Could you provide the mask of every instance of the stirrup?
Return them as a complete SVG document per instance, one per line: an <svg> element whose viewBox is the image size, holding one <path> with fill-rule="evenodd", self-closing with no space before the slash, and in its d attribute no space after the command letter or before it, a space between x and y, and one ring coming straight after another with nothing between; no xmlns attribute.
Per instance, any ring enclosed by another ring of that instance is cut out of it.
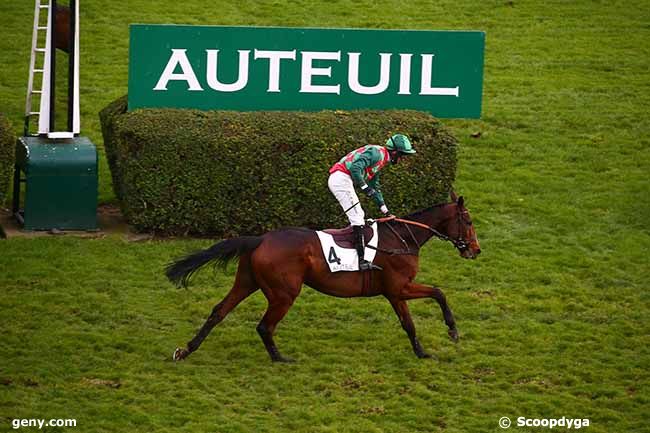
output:
<svg viewBox="0 0 650 433"><path fill-rule="evenodd" d="M383 268L365 260L360 260L359 263L359 271L378 270L383 270Z"/></svg>

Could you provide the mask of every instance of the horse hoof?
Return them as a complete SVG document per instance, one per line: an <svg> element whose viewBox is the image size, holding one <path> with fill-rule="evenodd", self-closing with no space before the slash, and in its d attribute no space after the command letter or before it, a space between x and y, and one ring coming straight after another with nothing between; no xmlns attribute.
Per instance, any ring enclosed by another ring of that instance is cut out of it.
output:
<svg viewBox="0 0 650 433"><path fill-rule="evenodd" d="M432 355L428 353L424 352L420 352L422 353L417 353L416 356L421 359L428 359L432 358Z"/></svg>
<svg viewBox="0 0 650 433"><path fill-rule="evenodd" d="M458 332L456 328L454 328L448 330L448 334L451 340L456 343L459 341L459 336Z"/></svg>
<svg viewBox="0 0 650 433"><path fill-rule="evenodd" d="M277 357L272 360L273 362L286 363L293 363L297 362L293 359L291 358L281 357Z"/></svg>
<svg viewBox="0 0 650 433"><path fill-rule="evenodd" d="M189 354L189 353L186 349L176 348L174 352L172 357L173 361L179 361L185 359Z"/></svg>

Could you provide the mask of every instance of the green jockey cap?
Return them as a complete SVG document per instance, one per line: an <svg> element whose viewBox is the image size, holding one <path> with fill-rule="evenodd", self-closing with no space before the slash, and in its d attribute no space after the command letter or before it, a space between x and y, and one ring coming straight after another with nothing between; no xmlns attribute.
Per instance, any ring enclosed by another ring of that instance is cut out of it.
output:
<svg viewBox="0 0 650 433"><path fill-rule="evenodd" d="M402 134L395 134L388 139L386 143L386 147L390 150L396 150L403 154L414 154L417 152L413 148L411 143L408 137Z"/></svg>

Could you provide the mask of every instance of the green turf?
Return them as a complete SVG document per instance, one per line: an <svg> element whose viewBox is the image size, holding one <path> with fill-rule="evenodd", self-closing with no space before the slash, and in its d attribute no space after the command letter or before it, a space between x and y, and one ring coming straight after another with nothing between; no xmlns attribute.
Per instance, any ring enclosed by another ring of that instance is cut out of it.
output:
<svg viewBox="0 0 650 433"><path fill-rule="evenodd" d="M418 281L442 286L458 321L462 341L456 345L448 340L438 307L432 300L409 303L422 343L437 359L417 360L388 303L381 299L338 300L306 289L278 329L277 343L283 352L299 361L292 365L271 365L254 329L265 307L264 297L257 293L235 310L185 363L170 362L174 347L188 340L232 284L233 267L224 275L200 274L190 290L176 290L163 279L162 267L169 259L211 243L193 240L130 243L117 237L89 240L62 237L0 240L0 430L10 430L13 418L77 418L77 431L100 432L148 431L241 432L495 432L500 416L538 418L590 418L589 432L647 432L650 392L648 258L650 202L647 175L650 164L648 107L650 103L650 10L644 1L616 2L463 2L249 2L157 1L104 2L85 0L82 4L82 131L102 148L97 112L127 90L128 23L167 23L485 30L487 34L483 119L446 121L460 140L457 190L466 196L484 252L477 261L461 260L449 245L433 241L424 251ZM15 126L22 123L33 4L26 2L0 2L0 106ZM100 201L114 201L107 164L101 155ZM514 431L547 431L512 427Z"/></svg>

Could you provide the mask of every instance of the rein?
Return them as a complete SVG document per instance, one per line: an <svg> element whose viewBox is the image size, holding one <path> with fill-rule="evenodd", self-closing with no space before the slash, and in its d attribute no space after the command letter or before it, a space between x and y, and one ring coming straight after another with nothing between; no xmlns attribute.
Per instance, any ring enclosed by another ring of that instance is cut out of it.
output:
<svg viewBox="0 0 650 433"><path fill-rule="evenodd" d="M467 244L459 235L457 239L455 239L443 234L431 227L425 224L414 221L399 218L395 218L395 221L429 230L433 235L442 240L451 242L456 247L460 249L467 247Z"/></svg>
<svg viewBox="0 0 650 433"><path fill-rule="evenodd" d="M470 247L469 246L468 242L462 238L460 231L461 224L458 224L459 230L458 237L454 239L436 230L432 227L419 222L395 217L395 215L374 220L377 222L386 222L393 221L405 224L418 249L420 248L420 246L412 232L408 226L410 225L430 231L434 236L441 240L451 242L458 250L463 251ZM407 246L407 250L383 250L375 248L378 251L382 251L392 255L403 254L408 254L417 255L417 253L410 251ZM389 229L402 241L402 243L406 246L407 242L388 224ZM457 215L459 221L462 217L460 211Z"/></svg>

